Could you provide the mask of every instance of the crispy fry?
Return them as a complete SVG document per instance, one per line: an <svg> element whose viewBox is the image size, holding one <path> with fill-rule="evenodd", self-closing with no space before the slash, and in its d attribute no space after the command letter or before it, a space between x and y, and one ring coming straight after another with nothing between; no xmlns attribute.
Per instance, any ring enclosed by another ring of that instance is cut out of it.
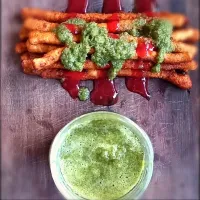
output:
<svg viewBox="0 0 200 200"><path fill-rule="evenodd" d="M151 71L151 70L154 65L154 63L150 62L137 61L133 60L126 60L122 68L125 69L139 69L145 71ZM176 64L161 64L161 70L177 70L177 69L185 71L191 70L195 70L197 67L197 63L194 61L190 61L192 62L188 62ZM104 67L99 68L95 63L90 60L87 60L84 64L84 69L86 70L90 70L101 69L101 70L110 68L112 66L108 64ZM30 58L29 59L30 55L26 56L26 54L22 60L26 60L27 61L23 63L25 67L29 67L32 69L34 69L33 59L38 57L38 54L36 57L35 55ZM47 69L65 69L62 63L61 62L57 62L49 66L43 67L42 70ZM29 60L31 61L28 61Z"/></svg>
<svg viewBox="0 0 200 200"><path fill-rule="evenodd" d="M198 41L200 37L199 35L199 31L198 29L190 28L186 28L188 29L175 30L172 34L172 38L177 41L190 42L194 42Z"/></svg>
<svg viewBox="0 0 200 200"><path fill-rule="evenodd" d="M39 70L55 63L60 59L63 49L64 51L64 46L63 48L58 48L49 52L43 57L34 59L34 63L35 69ZM165 55L165 58L163 63L168 63L175 64L184 62L188 62L192 60L190 56L187 52L183 53L170 53ZM154 51L152 51L151 54L143 58L143 60L148 61L156 62L158 53ZM133 56L132 58L133 60L137 60L138 58L138 56Z"/></svg>
<svg viewBox="0 0 200 200"><path fill-rule="evenodd" d="M34 53L27 52L23 53L20 57L21 59L21 61L31 59L38 58L43 56L43 54L40 54L36 53L38 54Z"/></svg>
<svg viewBox="0 0 200 200"><path fill-rule="evenodd" d="M146 71L142 73L140 72L142 71L138 70L122 69L118 74L118 76L123 77L141 77L154 78L158 78L163 79L170 82L178 87L182 88L183 89L189 89L192 87L192 83L190 78L188 74L184 75L179 74L174 71L163 71L159 73L154 73L147 71ZM68 72L69 73L69 77L73 72L69 72L65 70L57 69L51 69L47 70L41 71L41 76L44 78L57 79L61 79L68 76ZM96 79L103 78L107 77L107 71L105 70L90 70L86 72L80 72L82 75L82 80L92 80Z"/></svg>
<svg viewBox="0 0 200 200"><path fill-rule="evenodd" d="M28 30L24 27L22 27L20 31L19 36L20 40L26 40L28 38L29 30Z"/></svg>
<svg viewBox="0 0 200 200"><path fill-rule="evenodd" d="M191 58L195 58L193 57L197 54L198 48L194 45L188 44L180 42L173 41L173 45L175 49L174 48L174 52L188 52L188 54L189 54Z"/></svg>
<svg viewBox="0 0 200 200"><path fill-rule="evenodd" d="M34 53L46 53L53 50L58 48L58 46L52 45L43 44L33 45L29 42L29 39L26 43L27 48L29 52Z"/></svg>
<svg viewBox="0 0 200 200"><path fill-rule="evenodd" d="M87 22L94 21L99 23L100 22L106 22L110 20L113 15L111 14L92 13L82 14L78 14L74 15L74 14L58 12L54 11L50 11L34 8L23 8L21 12L22 17L25 18L29 18L31 17L51 22L55 22L60 23L65 21L70 18L74 17L81 18L87 21ZM160 18L169 20L175 27L181 27L187 22L187 18L184 15L176 13L160 12L154 14L154 16ZM141 14L131 13L118 13L118 16L120 20L132 20L136 18L137 17L141 16Z"/></svg>
<svg viewBox="0 0 200 200"><path fill-rule="evenodd" d="M43 20L36 19L30 18L29 18L24 21L24 28L26 28L28 30L36 30L46 32L50 32L54 29L60 24L56 23L53 23ZM116 32L120 32L129 31L133 28L133 21L134 19L130 20L120 20L119 23L118 29L116 29ZM195 37L195 39L198 35L198 34L197 30L192 29L189 31L188 29L187 33L189 36L190 37ZM108 24L106 23L99 23L98 26L102 27L107 28ZM80 33L82 29L80 26L76 26L76 29L77 33ZM183 35L185 33L179 32L178 35L178 36L175 34L175 40L177 36L178 37L180 37L179 35Z"/></svg>
<svg viewBox="0 0 200 200"><path fill-rule="evenodd" d="M35 45L37 44L41 44L46 43L44 44L62 45L62 44L57 38L56 34L52 32L51 32L32 31L29 34L29 41L30 43ZM186 44L180 42L172 41L172 43L175 49L174 48L174 52L189 52L190 56L193 58L197 52L197 47L192 45ZM131 42L132 41L138 41L138 39L143 40L140 38L134 37L130 35L128 37L127 35L127 40ZM81 36L79 35L74 35L74 42L78 42L81 40ZM144 38L144 39L152 42L152 40L148 38Z"/></svg>
<svg viewBox="0 0 200 200"><path fill-rule="evenodd" d="M173 71L162 71L159 73L153 73L148 71L144 71L141 76L141 77L158 78L166 80L179 87L183 89L190 89L192 86L192 82L188 74L184 75L179 74L172 70ZM133 70L125 69L119 72L118 76L125 76L136 77L140 76L137 74L141 74L141 72L137 70Z"/></svg>
<svg viewBox="0 0 200 200"><path fill-rule="evenodd" d="M179 28L185 25L188 21L187 17L182 14L178 13L177 13L162 12L158 13L157 17L161 19L165 19L171 22L173 26Z"/></svg>
<svg viewBox="0 0 200 200"><path fill-rule="evenodd" d="M44 67L51 65L59 61L61 55L63 50L65 49L63 48L58 48L56 49L51 51L46 54L41 58L35 58L33 61L35 69L39 70L43 68Z"/></svg>
<svg viewBox="0 0 200 200"><path fill-rule="evenodd" d="M26 43L24 42L19 42L21 43L17 43L15 47L15 52L19 54L23 53L27 51Z"/></svg>
<svg viewBox="0 0 200 200"><path fill-rule="evenodd" d="M43 44L41 43L49 44L58 45L62 45L62 44L58 39L55 33L51 32L47 32L35 31L31 31L29 34L29 40L31 44ZM80 40L80 35L76 35L72 36L74 37L74 42L79 42Z"/></svg>
<svg viewBox="0 0 200 200"><path fill-rule="evenodd" d="M29 18L25 20L24 23L24 28L29 29L27 30L32 30L47 31L51 31L56 28L58 24L56 23L51 23L43 20L39 20L31 18Z"/></svg>

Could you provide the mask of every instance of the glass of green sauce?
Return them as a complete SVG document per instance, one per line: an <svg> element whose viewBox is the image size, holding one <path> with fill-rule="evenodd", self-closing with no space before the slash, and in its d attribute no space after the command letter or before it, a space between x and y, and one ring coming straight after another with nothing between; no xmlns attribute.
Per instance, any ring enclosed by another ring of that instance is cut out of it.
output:
<svg viewBox="0 0 200 200"><path fill-rule="evenodd" d="M153 170L153 161L154 157L152 145L146 133L139 126L129 119L121 115L111 112L99 111L80 116L69 123L57 134L52 144L50 152L50 166L53 178L57 187L63 196L67 199L105 200L138 199L146 189L152 176Z"/></svg>

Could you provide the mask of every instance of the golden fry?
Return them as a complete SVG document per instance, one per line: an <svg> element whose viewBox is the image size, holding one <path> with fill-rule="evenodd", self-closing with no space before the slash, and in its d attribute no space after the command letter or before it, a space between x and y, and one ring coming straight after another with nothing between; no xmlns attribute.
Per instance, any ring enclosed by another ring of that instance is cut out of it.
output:
<svg viewBox="0 0 200 200"><path fill-rule="evenodd" d="M37 58L33 59L33 61L35 69L40 70L44 67L51 65L59 61L61 55L63 50L65 49L63 48L58 48L56 49L51 51L46 54L41 58Z"/></svg>
<svg viewBox="0 0 200 200"><path fill-rule="evenodd" d="M199 35L199 31L198 29L190 28L186 28L188 29L175 30L172 34L172 38L177 41L181 41L186 42L184 41L192 42L196 42L198 41L200 37Z"/></svg>
<svg viewBox="0 0 200 200"><path fill-rule="evenodd" d="M27 48L29 52L34 53L46 53L53 50L58 48L58 46L52 45L43 44L33 45L29 42L29 39L26 43Z"/></svg>
<svg viewBox="0 0 200 200"><path fill-rule="evenodd" d="M29 18L25 20L24 23L24 28L25 28L29 30L47 31L52 31L56 28L58 24L56 23L51 23L43 20L39 20L31 18Z"/></svg>
<svg viewBox="0 0 200 200"><path fill-rule="evenodd" d="M138 77L157 78L163 79L170 82L178 87L182 88L183 89L189 89L192 87L192 83L190 78L188 74L184 75L179 74L174 71L163 71L159 73L155 73L147 71L144 71L142 75L141 76L141 72L137 70L123 69L118 73L118 76L123 77ZM66 77L68 72L64 70L58 69L47 69L42 72L41 75L44 78L62 79L62 78ZM107 77L107 71L105 70L89 70L86 72L82 72L83 76L82 75L82 80L92 80L96 79L103 78Z"/></svg>
<svg viewBox="0 0 200 200"><path fill-rule="evenodd" d="M35 8L23 8L21 12L23 18L35 18L47 21L52 22L60 23L65 21L70 18L74 17L81 18L87 21L88 22L94 21L95 22L101 23L109 21L109 19L114 15L110 14L92 13L80 14L73 15L75 14L73 14L60 12L44 10ZM169 20L175 27L181 27L187 22L187 18L183 15L178 13L158 12L153 15L156 17ZM131 13L118 13L118 16L120 20L132 20L140 16L142 16L141 14Z"/></svg>
<svg viewBox="0 0 200 200"><path fill-rule="evenodd" d="M26 40L28 38L29 30L28 30L24 27L22 27L20 31L19 36L20 40Z"/></svg>
<svg viewBox="0 0 200 200"><path fill-rule="evenodd" d="M27 51L26 43L24 42L19 42L21 43L17 43L15 47L15 52L19 54L23 53Z"/></svg>

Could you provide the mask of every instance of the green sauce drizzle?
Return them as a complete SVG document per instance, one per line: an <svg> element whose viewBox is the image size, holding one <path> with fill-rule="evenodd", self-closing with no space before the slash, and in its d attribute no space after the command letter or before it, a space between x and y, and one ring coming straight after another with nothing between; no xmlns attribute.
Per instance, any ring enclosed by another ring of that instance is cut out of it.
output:
<svg viewBox="0 0 200 200"><path fill-rule="evenodd" d="M66 28L64 24L60 24L55 30L55 32L58 38L61 42L67 44L65 45L70 45L74 43L73 40L73 34Z"/></svg>
<svg viewBox="0 0 200 200"><path fill-rule="evenodd" d="M84 26L86 23L86 21L82 19L78 18L70 18L72 19L68 19L65 23L70 24L72 24L80 26Z"/></svg>
<svg viewBox="0 0 200 200"><path fill-rule="evenodd" d="M86 60L87 56L91 49L94 49L95 52L91 55L91 60L96 63L98 67L103 67L107 64L111 62L112 66L108 73L108 76L111 80L115 78L122 67L124 62L132 57L136 54L136 50L137 44L136 40L131 41L131 42L127 39L130 34L136 37L149 37L153 40L157 47L159 51L157 59L157 63L152 69L153 72L160 72L160 64L163 62L165 54L173 51L173 47L171 41L172 28L173 28L171 23L165 20L158 19L154 19L148 22L145 18L141 17L133 21L133 28L128 34L127 32L120 34L120 39L114 39L108 36L108 32L106 28L99 27L97 23L93 22L87 23L83 20L78 18L69 19L64 23L69 23L81 26L83 28L81 40L79 44L73 42L73 36L71 32L63 25L65 24L60 24L55 31L57 36L60 41L68 45L68 46L63 52L61 57L61 61L66 69L73 71L82 71L84 64Z"/></svg>
<svg viewBox="0 0 200 200"><path fill-rule="evenodd" d="M90 50L90 46L88 44L80 43L78 44L74 44L70 47L65 48L63 52L62 53L61 57L61 61L66 69L70 70L71 71L82 71L83 69L84 63L86 59L87 55L88 54Z"/></svg>
<svg viewBox="0 0 200 200"><path fill-rule="evenodd" d="M153 72L160 72L160 65L164 60L165 54L168 53L172 52L174 48L173 48L171 40L171 38L173 27L172 25L169 21L160 19L154 19L149 22L146 22L145 18L140 18L136 20L135 20L133 24L133 28L130 32L130 34L136 37L140 37L141 36L152 38L156 45L159 50L158 56L157 59L157 63L152 69Z"/></svg>
<svg viewBox="0 0 200 200"><path fill-rule="evenodd" d="M85 100L89 99L90 93L89 89L85 87L81 87L79 90L78 96L81 101L87 101Z"/></svg>
<svg viewBox="0 0 200 200"><path fill-rule="evenodd" d="M165 54L173 51L173 47L172 45L171 38L173 27L171 23L169 21L165 20L158 19L154 19L144 26L144 32L146 36L147 37L151 37L154 41L159 51L157 59L157 63L153 68L152 70L155 72L160 72L160 65L164 60Z"/></svg>
<svg viewBox="0 0 200 200"><path fill-rule="evenodd" d="M78 44L74 44L64 50L61 57L61 61L66 69L74 71L82 71L84 63L89 52L92 47L96 52L91 56L91 60L96 63L99 67L103 67L111 61L113 67L109 71L108 75L110 79L114 79L121 68L125 60L130 58L136 54L135 50L137 45L135 41L131 42L128 42L122 38L116 40L108 36L108 32L106 28L99 27L96 23L93 22L85 24L84 28L82 32L82 41Z"/></svg>

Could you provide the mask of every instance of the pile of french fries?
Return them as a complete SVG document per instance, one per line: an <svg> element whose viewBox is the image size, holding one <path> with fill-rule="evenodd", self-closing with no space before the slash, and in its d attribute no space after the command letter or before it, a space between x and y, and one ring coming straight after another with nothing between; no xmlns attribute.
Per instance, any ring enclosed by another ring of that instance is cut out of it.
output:
<svg viewBox="0 0 200 200"><path fill-rule="evenodd" d="M16 52L22 55L21 56L22 66L24 73L28 74L41 76L43 78L63 79L66 75L67 71L60 61L61 55L66 46L59 41L53 30L61 23L72 17L71 14L59 12L30 8L24 8L21 12L23 20L23 25L19 34L21 42L16 45ZM174 28L172 36L172 42L174 47L174 52L166 54L164 61L161 65L161 71L158 73L151 72L151 68L155 65L158 53L159 52L154 51L142 60L145 64L142 70L142 76L150 78L160 78L168 81L183 89L188 89L192 87L192 82L187 72L190 70L194 70L197 68L197 64L193 59L197 52L197 47L193 43L199 40L199 32L197 29L189 28L183 28L187 22L187 18L183 15L164 12L156 13L156 17L169 20L173 24ZM101 78L106 77L107 71L110 66L108 65L100 69L95 63L88 59L84 65L84 69L82 73L82 80L98 79ZM130 59L125 61L123 68L119 71L118 76L127 77L141 77L141 72L138 67L138 56L135 56ZM119 20L119 30L115 35L132 29L133 20L141 14L131 13L118 13ZM76 14L76 17L86 20L87 22L96 21L100 27L107 27L107 21L113 14L89 13L86 14ZM81 39L81 35L77 34L72 37L74 37L74 41L78 43ZM138 40L139 38L129 36L128 41ZM81 33L82 28L77 26L77 33ZM90 54L94 53L95 49L91 49ZM148 40L152 40L149 37Z"/></svg>

